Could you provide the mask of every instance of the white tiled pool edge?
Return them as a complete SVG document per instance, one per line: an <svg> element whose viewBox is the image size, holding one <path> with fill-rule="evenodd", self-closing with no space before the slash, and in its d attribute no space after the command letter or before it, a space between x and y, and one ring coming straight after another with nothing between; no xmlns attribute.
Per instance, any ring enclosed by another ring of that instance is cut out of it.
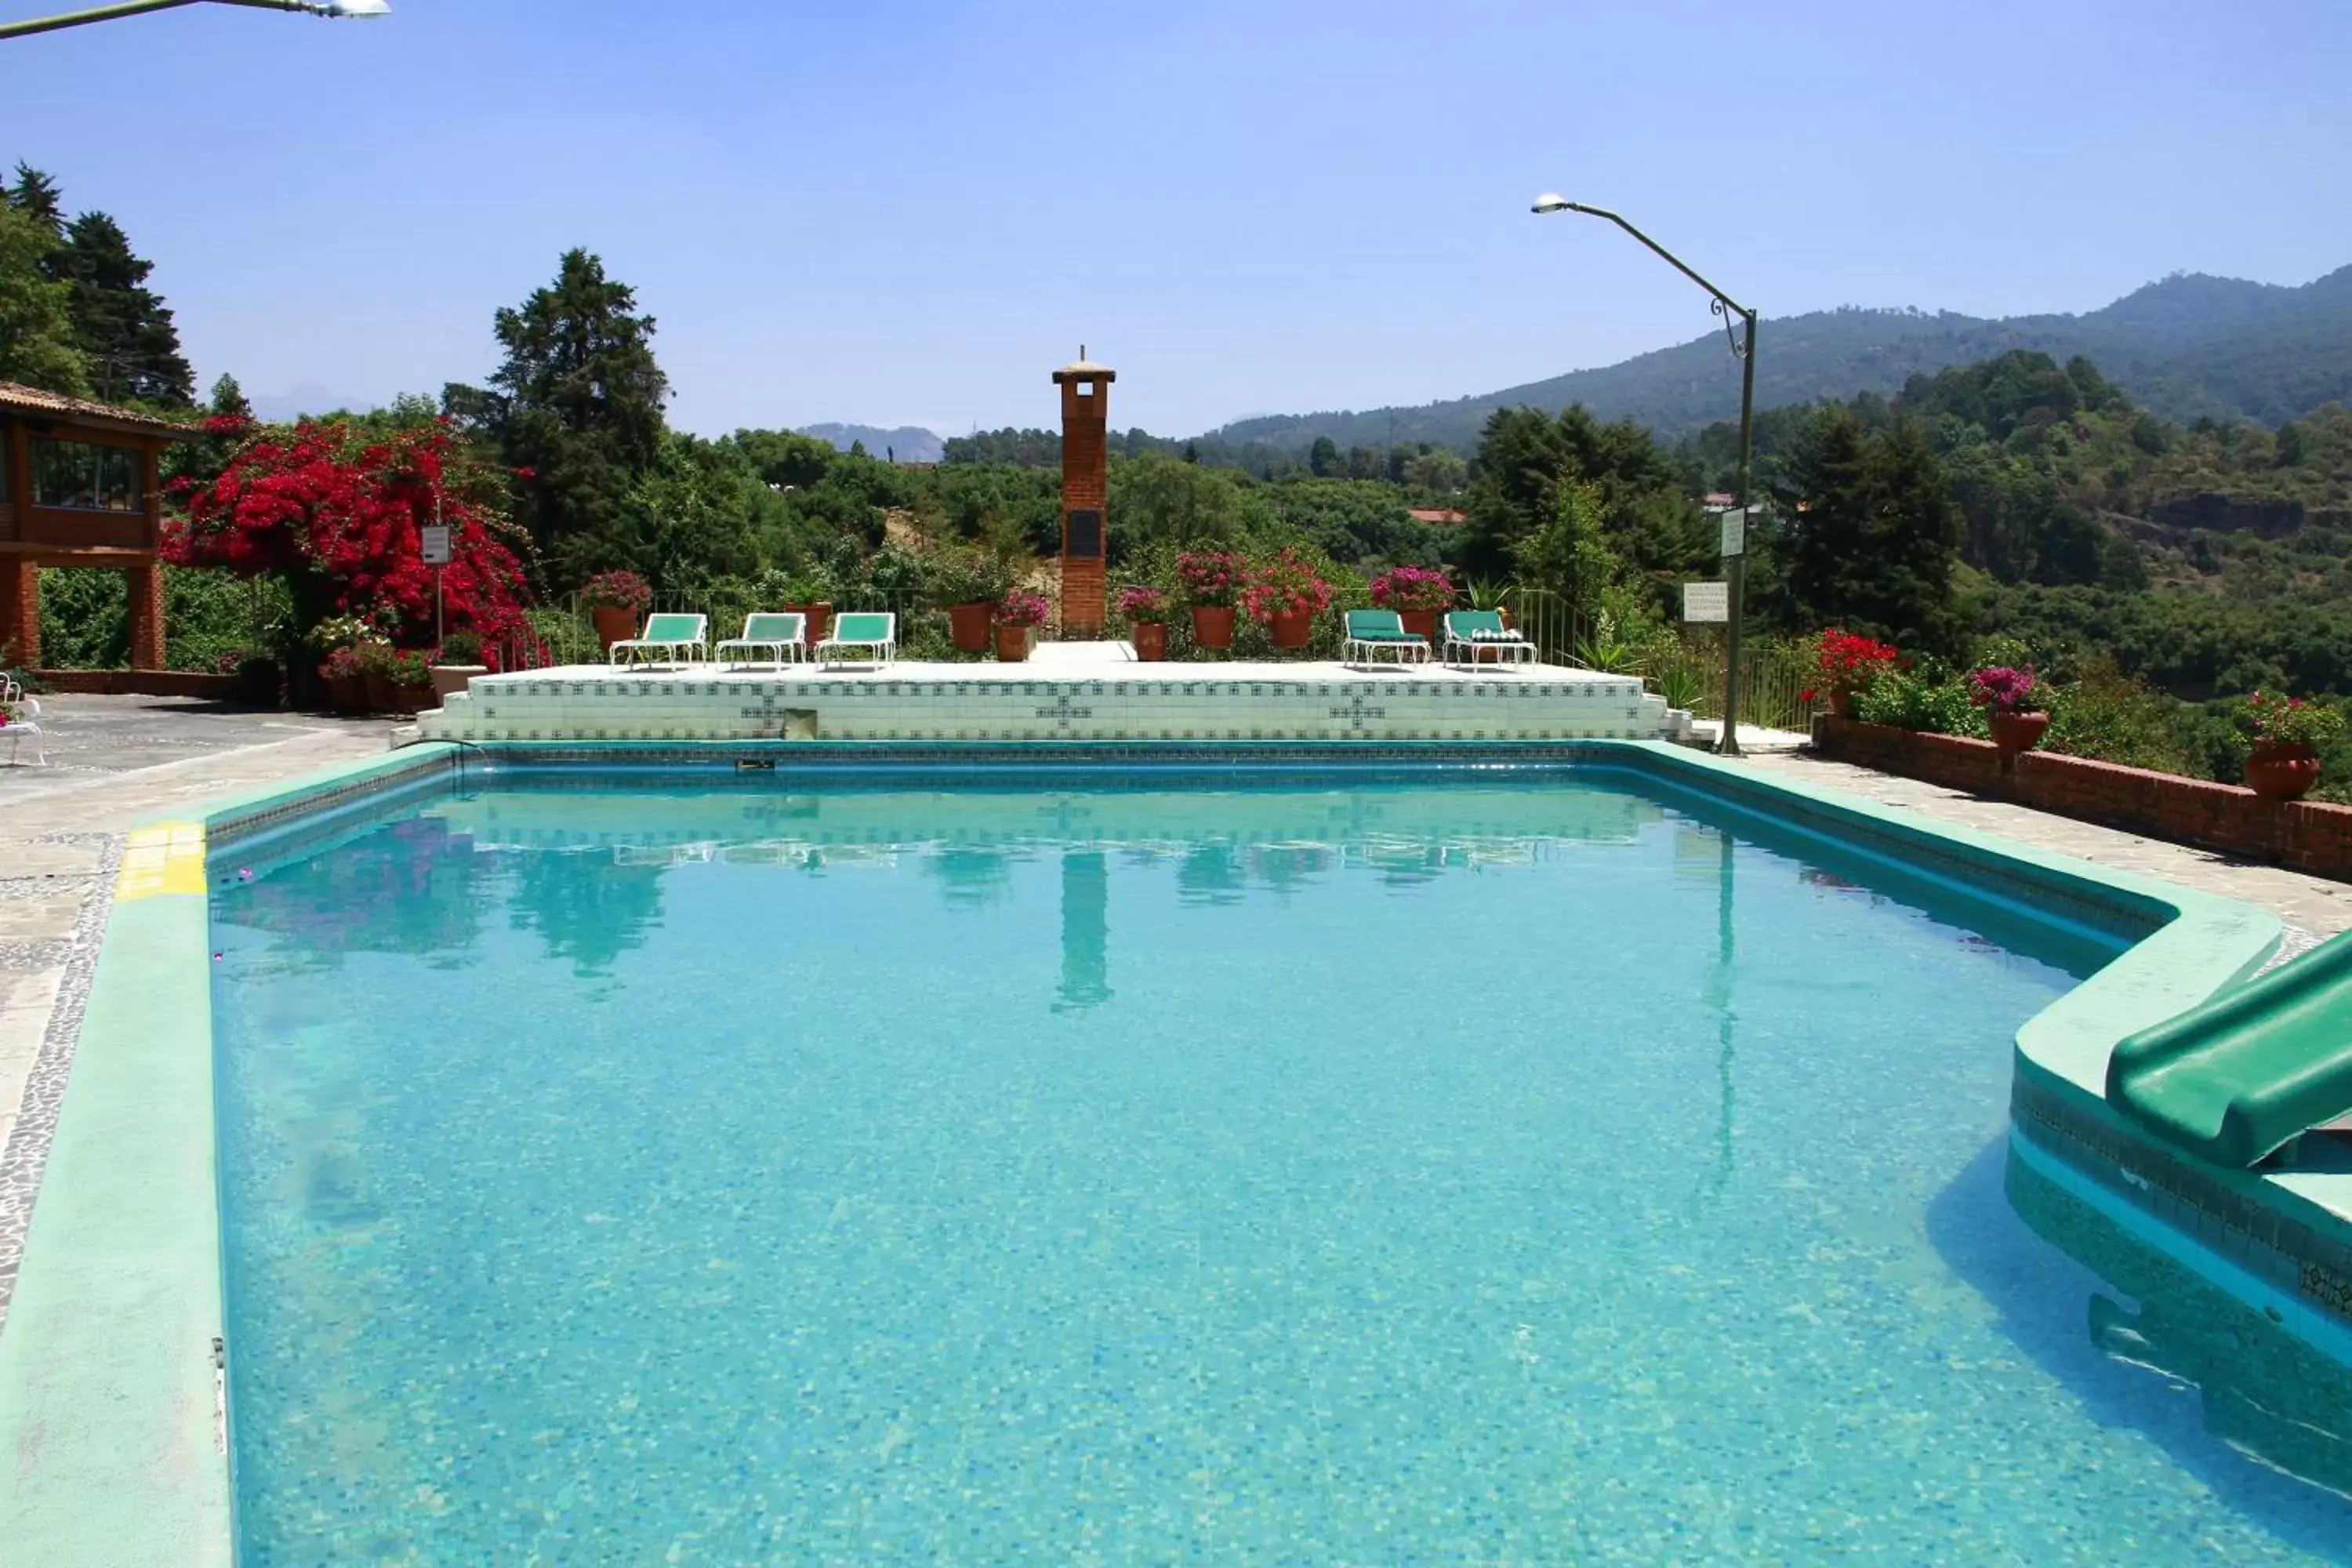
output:
<svg viewBox="0 0 2352 1568"><path fill-rule="evenodd" d="M1680 740L1689 735L1689 721L1633 677L1538 665L1455 670L1438 666L1365 671L1330 664L1147 664L1066 667L901 663L878 669L732 669L712 665L629 671L586 665L482 678L419 720L421 738L481 743L506 741L1303 741Z"/></svg>

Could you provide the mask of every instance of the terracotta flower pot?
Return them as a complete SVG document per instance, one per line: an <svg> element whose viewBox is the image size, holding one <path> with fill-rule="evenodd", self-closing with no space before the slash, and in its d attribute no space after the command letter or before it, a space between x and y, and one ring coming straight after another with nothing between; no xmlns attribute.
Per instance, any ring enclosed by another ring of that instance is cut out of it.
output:
<svg viewBox="0 0 2352 1568"><path fill-rule="evenodd" d="M1271 638L1276 647L1295 648L1307 647L1311 637L1314 616L1312 611L1274 615L1269 624Z"/></svg>
<svg viewBox="0 0 2352 1568"><path fill-rule="evenodd" d="M949 605L948 609L952 644L958 650L970 653L985 652L990 645L994 605L987 601L974 601Z"/></svg>
<svg viewBox="0 0 2352 1568"><path fill-rule="evenodd" d="M1857 694L1849 689L1833 688L1827 691L1827 698L1832 713L1839 719L1851 720L1855 717Z"/></svg>
<svg viewBox="0 0 2352 1568"><path fill-rule="evenodd" d="M1398 611L1404 632L1422 637L1434 646L1439 637L1438 626L1441 610L1406 610Z"/></svg>
<svg viewBox="0 0 2352 1568"><path fill-rule="evenodd" d="M1168 631L1167 624L1160 622L1137 622L1131 626L1131 640L1139 662L1157 662L1165 660Z"/></svg>
<svg viewBox="0 0 2352 1568"><path fill-rule="evenodd" d="M2045 711L2015 713L1990 712L1986 717L1992 742L2004 757L2011 757L2036 747L2051 722L2051 716Z"/></svg>
<svg viewBox="0 0 2352 1568"><path fill-rule="evenodd" d="M425 684L395 686L395 711L404 715L415 715L437 706L436 685L429 679Z"/></svg>
<svg viewBox="0 0 2352 1568"><path fill-rule="evenodd" d="M450 696L467 691L472 677L489 674L488 665L436 665L431 669L433 693L436 700L445 700Z"/></svg>
<svg viewBox="0 0 2352 1568"><path fill-rule="evenodd" d="M335 711L352 714L363 713L369 710L369 693L365 676L354 674L323 679L330 701Z"/></svg>
<svg viewBox="0 0 2352 1568"><path fill-rule="evenodd" d="M638 625L636 612L625 606L597 605L591 608L592 621L604 650L608 654L613 643L636 637Z"/></svg>
<svg viewBox="0 0 2352 1568"><path fill-rule="evenodd" d="M832 606L829 602L806 602L784 605L783 612L803 614L804 620L804 645L812 653L817 645L830 634L832 620Z"/></svg>
<svg viewBox="0 0 2352 1568"><path fill-rule="evenodd" d="M399 689L388 676L370 671L361 677L364 686L365 699L364 711L389 713L396 711Z"/></svg>
<svg viewBox="0 0 2352 1568"><path fill-rule="evenodd" d="M1234 630L1236 612L1234 606L1192 605L1191 611L1196 646L1208 649L1223 649L1231 647Z"/></svg>
<svg viewBox="0 0 2352 1568"><path fill-rule="evenodd" d="M1003 662L1024 662L1029 655L1032 628L1024 625L999 624L992 628L997 658Z"/></svg>
<svg viewBox="0 0 2352 1568"><path fill-rule="evenodd" d="M2312 746L2301 744L2259 741L2254 743L2244 768L2245 784L2263 799L2283 801L2299 799L2317 784L2322 766Z"/></svg>

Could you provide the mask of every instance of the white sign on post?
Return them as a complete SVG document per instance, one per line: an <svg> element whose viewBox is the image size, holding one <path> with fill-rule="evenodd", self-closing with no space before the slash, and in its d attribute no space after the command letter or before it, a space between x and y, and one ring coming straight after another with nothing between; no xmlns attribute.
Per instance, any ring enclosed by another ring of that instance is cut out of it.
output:
<svg viewBox="0 0 2352 1568"><path fill-rule="evenodd" d="M1740 508L1729 508L1720 513L1720 554L1726 557L1738 556L1744 553L1747 510Z"/></svg>
<svg viewBox="0 0 2352 1568"><path fill-rule="evenodd" d="M1729 616L1728 584L1722 582L1695 582L1683 584L1683 620L1693 623L1727 623Z"/></svg>
<svg viewBox="0 0 2352 1568"><path fill-rule="evenodd" d="M439 525L427 525L419 529L422 561L426 564L437 566L446 565L452 561L451 532L449 527Z"/></svg>

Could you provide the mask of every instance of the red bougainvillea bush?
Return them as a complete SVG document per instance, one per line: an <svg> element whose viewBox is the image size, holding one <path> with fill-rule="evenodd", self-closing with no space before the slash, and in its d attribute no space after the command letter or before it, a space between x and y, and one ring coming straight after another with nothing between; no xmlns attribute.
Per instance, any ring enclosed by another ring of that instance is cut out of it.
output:
<svg viewBox="0 0 2352 1568"><path fill-rule="evenodd" d="M225 569L243 576L284 575L292 593L301 630L332 615L359 616L406 647L430 645L435 626L435 571L423 561L421 530L438 522L451 530L452 559L441 574L446 626L494 638L525 628L521 609L529 595L518 551L523 536L496 510L497 472L468 458L439 423L384 432L332 420L255 428L215 481L183 486L175 497L185 511L166 521L163 557L176 564Z"/></svg>
<svg viewBox="0 0 2352 1568"><path fill-rule="evenodd" d="M1895 646L1834 627L1820 633L1816 653L1817 690L1860 692L1880 675L1895 668L1902 656ZM1810 689L1800 694L1803 701L1814 700L1816 689Z"/></svg>

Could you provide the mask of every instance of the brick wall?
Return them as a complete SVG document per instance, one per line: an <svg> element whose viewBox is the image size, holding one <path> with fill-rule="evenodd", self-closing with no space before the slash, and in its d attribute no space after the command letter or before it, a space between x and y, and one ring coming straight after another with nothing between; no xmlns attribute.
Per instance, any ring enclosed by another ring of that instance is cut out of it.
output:
<svg viewBox="0 0 2352 1568"><path fill-rule="evenodd" d="M0 555L0 662L20 667L37 665L40 656L38 569L28 557Z"/></svg>
<svg viewBox="0 0 2352 1568"><path fill-rule="evenodd" d="M1814 720L1813 745L1827 757L2143 835L2274 864L2336 879L2352 880L2352 807L2320 803L2264 801L2245 788L2037 751L2023 753L2006 769L1990 742L1905 731L1821 715Z"/></svg>
<svg viewBox="0 0 2352 1568"><path fill-rule="evenodd" d="M172 696L228 700L241 700L247 689L240 676L153 669L38 669L32 672L42 686L53 691L83 694Z"/></svg>

